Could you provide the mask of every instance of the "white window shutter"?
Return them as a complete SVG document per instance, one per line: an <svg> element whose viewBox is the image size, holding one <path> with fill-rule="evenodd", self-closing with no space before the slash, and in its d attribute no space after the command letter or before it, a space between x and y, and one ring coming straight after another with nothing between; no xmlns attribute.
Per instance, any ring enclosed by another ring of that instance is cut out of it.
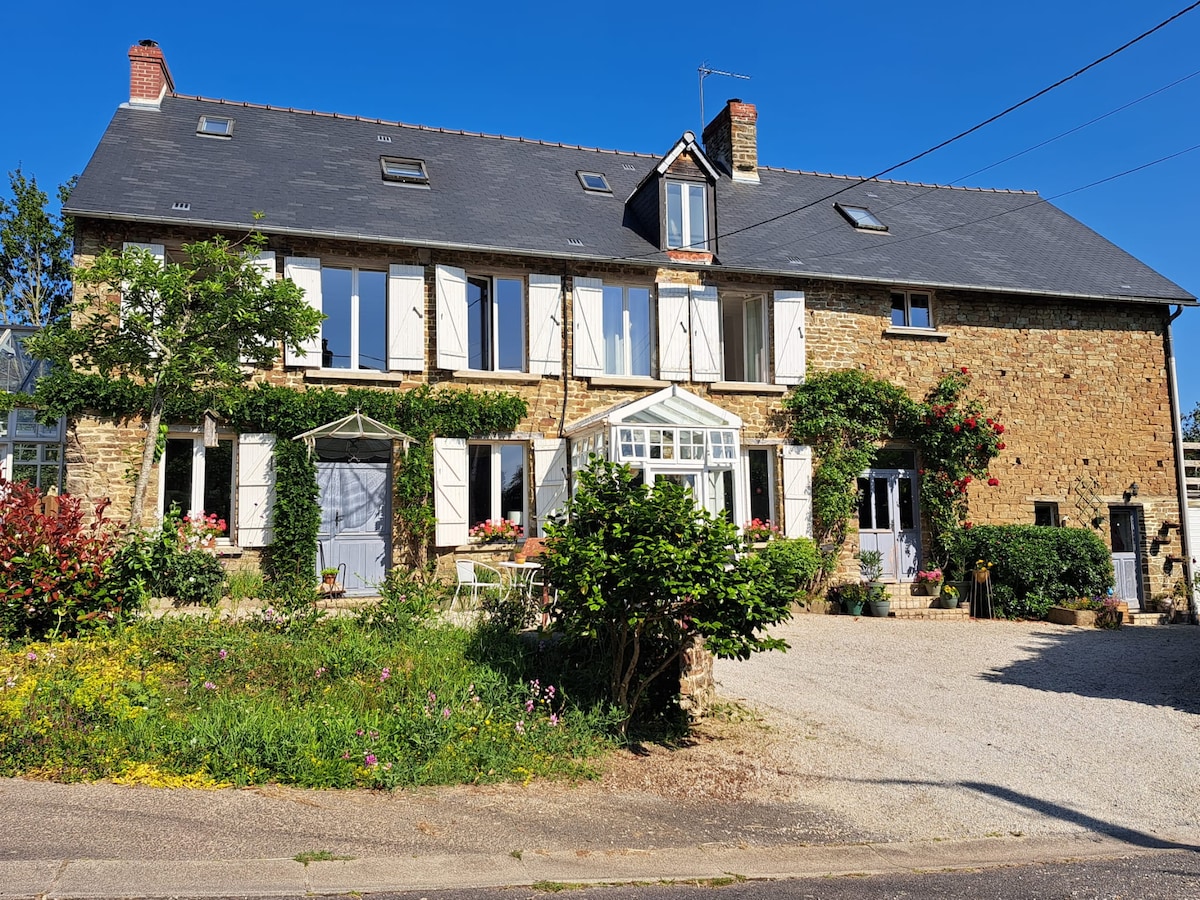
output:
<svg viewBox="0 0 1200 900"><path fill-rule="evenodd" d="M690 375L689 306L689 290L686 285L658 284L659 377L664 380L677 381L687 381Z"/></svg>
<svg viewBox="0 0 1200 900"><path fill-rule="evenodd" d="M444 369L458 370L467 368L468 354L467 338L468 334L466 276L465 269L440 265L436 267L437 357L437 366Z"/></svg>
<svg viewBox="0 0 1200 900"><path fill-rule="evenodd" d="M529 280L528 320L529 324L529 371L534 374L557 376L562 373L562 325L561 280L560 276L531 274Z"/></svg>
<svg viewBox="0 0 1200 900"><path fill-rule="evenodd" d="M122 248L123 252L130 249L139 249L147 251L156 258L160 266L165 265L165 246L159 243L124 242ZM121 311L124 312L124 297L122 294L121 303Z"/></svg>
<svg viewBox="0 0 1200 900"><path fill-rule="evenodd" d="M783 385L796 385L803 382L806 373L805 338L805 294L801 291L775 291L773 303L775 383Z"/></svg>
<svg viewBox="0 0 1200 900"><path fill-rule="evenodd" d="M287 257L285 261L284 275L304 291L304 301L318 312L322 312L321 265L319 258L303 257ZM321 342L320 331L316 336L304 344L299 353L289 346L285 350L285 364L291 366L320 367L322 362Z"/></svg>
<svg viewBox="0 0 1200 900"><path fill-rule="evenodd" d="M264 285L269 285L276 280L276 255L274 251L261 251L249 262L260 270ZM243 354L239 360L246 365L251 365L251 360Z"/></svg>
<svg viewBox="0 0 1200 900"><path fill-rule="evenodd" d="M257 433L245 433L238 436L237 511L237 540L240 547L263 547L273 542L273 509L275 498L275 475L273 454L276 440L275 434Z"/></svg>
<svg viewBox="0 0 1200 900"><path fill-rule="evenodd" d="M601 279L577 277L573 278L573 312L574 330L573 353L573 374L579 377L589 377L603 375L605 371L603 320L603 283Z"/></svg>
<svg viewBox="0 0 1200 900"><path fill-rule="evenodd" d="M466 440L459 438L434 438L434 481L436 526L434 543L438 546L448 546L464 544L468 541L468 457Z"/></svg>
<svg viewBox="0 0 1200 900"><path fill-rule="evenodd" d="M424 266L389 265L387 324L388 333L387 350L387 368L391 371L410 371L419 372L424 369L425 343L424 313L425 309L424 276Z"/></svg>
<svg viewBox="0 0 1200 900"><path fill-rule="evenodd" d="M812 537L812 452L810 447L785 443L782 449L784 534L787 538Z"/></svg>
<svg viewBox="0 0 1200 900"><path fill-rule="evenodd" d="M698 287L694 286L690 288L692 339L691 343L692 377L695 382L709 382L721 380L722 364L720 325L720 313L717 288L713 286Z"/></svg>
<svg viewBox="0 0 1200 900"><path fill-rule="evenodd" d="M567 469L568 465L567 439L537 439L532 442L533 449L536 498L537 536L544 536L544 524L554 515L561 512L568 495Z"/></svg>

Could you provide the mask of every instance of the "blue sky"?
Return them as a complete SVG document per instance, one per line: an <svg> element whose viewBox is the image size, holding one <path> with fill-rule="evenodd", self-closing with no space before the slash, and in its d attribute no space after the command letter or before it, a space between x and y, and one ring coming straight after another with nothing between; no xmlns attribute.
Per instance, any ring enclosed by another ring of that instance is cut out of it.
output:
<svg viewBox="0 0 1200 900"><path fill-rule="evenodd" d="M704 88L709 116L733 95L759 106L759 163L841 174L870 175L935 144L1085 65L1188 5L1188 0L1047 0L984 4L866 0L851 4L827 2L692 3L670 9L623 1L596 5L555 3L317 4L301 1L263 4L223 13L202 5L19 4L6 12L7 107L0 133L0 163L6 171L20 165L46 188L82 170L115 107L128 98L128 46L145 37L160 42L180 92L626 150L664 153L684 129L700 130L697 65L753 75L748 83L712 75ZM1200 74L1199 8L1109 62L980 132L892 175L906 180L1037 190L1047 199L1200 143ZM1186 220L1200 210L1200 150L1053 202L1194 294L1200 294L1197 230ZM1182 410L1200 403L1200 309L1187 309L1174 325ZM976 175L971 173L1181 79L1186 81L1074 134Z"/></svg>

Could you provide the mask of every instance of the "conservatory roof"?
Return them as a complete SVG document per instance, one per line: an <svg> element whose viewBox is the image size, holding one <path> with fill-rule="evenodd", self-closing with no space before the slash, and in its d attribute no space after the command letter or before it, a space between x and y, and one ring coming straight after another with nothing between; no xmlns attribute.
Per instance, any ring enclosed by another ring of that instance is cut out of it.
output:
<svg viewBox="0 0 1200 900"><path fill-rule="evenodd" d="M569 435L586 431L599 425L643 425L667 427L742 428L742 420L737 416L673 384L644 398L622 403L572 424L564 431Z"/></svg>

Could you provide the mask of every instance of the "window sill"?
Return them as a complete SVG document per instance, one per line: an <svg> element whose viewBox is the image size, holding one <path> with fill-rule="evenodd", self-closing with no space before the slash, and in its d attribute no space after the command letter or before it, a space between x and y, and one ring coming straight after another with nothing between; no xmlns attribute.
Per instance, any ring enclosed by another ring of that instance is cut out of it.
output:
<svg viewBox="0 0 1200 900"><path fill-rule="evenodd" d="M385 372L374 370L336 369L306 369L305 374L305 381L365 381L395 383L400 383L409 378L408 374L400 372Z"/></svg>
<svg viewBox="0 0 1200 900"><path fill-rule="evenodd" d="M948 334L931 328L918 328L902 326L888 326L883 333L885 336L896 337L907 337L940 341L944 341L948 339Z"/></svg>
<svg viewBox="0 0 1200 900"><path fill-rule="evenodd" d="M529 384L535 384L541 380L541 375L515 371L465 370L456 370L451 373L453 381L474 382L503 382Z"/></svg>
<svg viewBox="0 0 1200 900"><path fill-rule="evenodd" d="M751 382L739 382L723 381L711 383L710 389L715 392L773 394L784 395L790 388L786 385L778 385L769 383Z"/></svg>
<svg viewBox="0 0 1200 900"><path fill-rule="evenodd" d="M588 377L590 387L613 388L661 388L670 386L671 382L646 377L624 376L612 376L607 375Z"/></svg>

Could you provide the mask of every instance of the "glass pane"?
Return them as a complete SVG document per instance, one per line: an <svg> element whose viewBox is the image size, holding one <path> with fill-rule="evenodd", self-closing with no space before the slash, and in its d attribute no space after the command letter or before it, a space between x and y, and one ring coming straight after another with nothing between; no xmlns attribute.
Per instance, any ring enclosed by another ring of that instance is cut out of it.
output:
<svg viewBox="0 0 1200 900"><path fill-rule="evenodd" d="M359 345L358 368L384 371L387 367L387 349L386 274L382 272L359 271Z"/></svg>
<svg viewBox="0 0 1200 900"><path fill-rule="evenodd" d="M503 518L515 521L524 527L525 485L524 474L525 452L523 446L514 444L504 444L499 446L502 490L501 495L501 513Z"/></svg>
<svg viewBox="0 0 1200 900"><path fill-rule="evenodd" d="M706 248L707 236L705 209L705 186L692 184L688 186L688 217L689 227L688 242L692 250L702 250Z"/></svg>
<svg viewBox="0 0 1200 900"><path fill-rule="evenodd" d="M18 464L13 466L13 481L20 482L24 482L33 485L37 485L38 467L32 464Z"/></svg>
<svg viewBox="0 0 1200 900"><path fill-rule="evenodd" d="M909 299L910 311L910 326L915 327L926 328L931 327L929 296L924 294L911 294Z"/></svg>
<svg viewBox="0 0 1200 900"><path fill-rule="evenodd" d="M724 470L710 470L707 474L707 483L710 511L717 515L722 516L731 523L734 521L733 513L734 507L734 482L732 469Z"/></svg>
<svg viewBox="0 0 1200 900"><path fill-rule="evenodd" d="M651 373L652 353L652 323L650 303L650 291L646 288L626 288L628 308L629 334L630 375L648 377Z"/></svg>
<svg viewBox="0 0 1200 900"><path fill-rule="evenodd" d="M899 507L900 529L905 530L911 530L915 528L915 518L914 513L915 505L912 478L902 477L899 480Z"/></svg>
<svg viewBox="0 0 1200 900"><path fill-rule="evenodd" d="M231 520L232 477L233 469L233 442L229 440L221 440L217 447L208 447L204 449L204 512L216 515L227 523L224 534L228 535L228 524Z"/></svg>
<svg viewBox="0 0 1200 900"><path fill-rule="evenodd" d="M36 419L37 414L36 410L30 409L16 409L14 412L15 426L14 432L16 436L37 436L39 431Z"/></svg>
<svg viewBox="0 0 1200 900"><path fill-rule="evenodd" d="M322 309L327 317L322 324L322 366L326 368L349 368L351 364L351 319L352 297L352 271L348 269L323 267L321 273Z"/></svg>
<svg viewBox="0 0 1200 900"><path fill-rule="evenodd" d="M1134 553L1136 548L1136 536L1134 532L1134 515L1128 511L1119 511L1113 510L1111 514L1110 526L1112 542L1112 553Z"/></svg>
<svg viewBox="0 0 1200 900"><path fill-rule="evenodd" d="M61 446L57 444L47 444L42 446L43 457L44 461L56 463L60 460L61 454Z"/></svg>
<svg viewBox="0 0 1200 900"><path fill-rule="evenodd" d="M683 185L675 182L668 182L666 186L667 192L667 248L680 248L683 244Z"/></svg>
<svg viewBox="0 0 1200 900"><path fill-rule="evenodd" d="M15 460L24 462L37 461L37 445L25 443L14 444L13 451L13 455Z"/></svg>
<svg viewBox="0 0 1200 900"><path fill-rule="evenodd" d="M195 442L189 438L184 439L167 439L164 455L164 493L162 507L164 513L168 512L174 507L182 514L189 514L192 510L193 447Z"/></svg>
<svg viewBox="0 0 1200 900"><path fill-rule="evenodd" d="M9 433L9 423L10 415L0 412L0 438L7 437Z"/></svg>
<svg viewBox="0 0 1200 900"><path fill-rule="evenodd" d="M479 370L492 369L491 338L491 300L489 279L468 279L467 287L468 347L468 368Z"/></svg>
<svg viewBox="0 0 1200 900"><path fill-rule="evenodd" d="M492 502L492 454L490 445L469 445L468 520L469 525L473 526L493 517Z"/></svg>
<svg viewBox="0 0 1200 900"><path fill-rule="evenodd" d="M1058 525L1058 514L1057 503L1035 503L1034 507L1035 519L1034 525L1046 527L1054 527Z"/></svg>
<svg viewBox="0 0 1200 900"><path fill-rule="evenodd" d="M764 449L751 449L748 452L749 460L750 517L766 522L773 519L770 498L771 470L771 451Z"/></svg>
<svg viewBox="0 0 1200 900"><path fill-rule="evenodd" d="M879 469L910 469L915 468L915 451L910 450L882 449L876 453L872 468Z"/></svg>
<svg viewBox="0 0 1200 900"><path fill-rule="evenodd" d="M894 326L907 326L906 307L905 298L903 294L892 293L891 298L891 324Z"/></svg>
<svg viewBox="0 0 1200 900"><path fill-rule="evenodd" d="M747 300L745 307L745 351L746 355L745 380L751 382L762 382L766 380L766 361L764 341L764 306L761 296Z"/></svg>
<svg viewBox="0 0 1200 900"><path fill-rule="evenodd" d="M887 478L873 478L873 484L875 523L876 529L887 529L891 527L888 482Z"/></svg>
<svg viewBox="0 0 1200 900"><path fill-rule="evenodd" d="M497 358L497 369L513 371L523 371L525 367L525 322L523 281L517 279L497 278L495 282L496 297L495 306L495 327L498 333Z"/></svg>
<svg viewBox="0 0 1200 900"><path fill-rule="evenodd" d="M858 526L860 530L867 530L873 528L871 494L871 483L869 479L860 477L857 481L858 497Z"/></svg>
<svg viewBox="0 0 1200 900"><path fill-rule="evenodd" d="M605 370L606 374L621 375L628 374L625 369L624 302L624 291L621 287L605 286L603 290L603 328L605 352Z"/></svg>

